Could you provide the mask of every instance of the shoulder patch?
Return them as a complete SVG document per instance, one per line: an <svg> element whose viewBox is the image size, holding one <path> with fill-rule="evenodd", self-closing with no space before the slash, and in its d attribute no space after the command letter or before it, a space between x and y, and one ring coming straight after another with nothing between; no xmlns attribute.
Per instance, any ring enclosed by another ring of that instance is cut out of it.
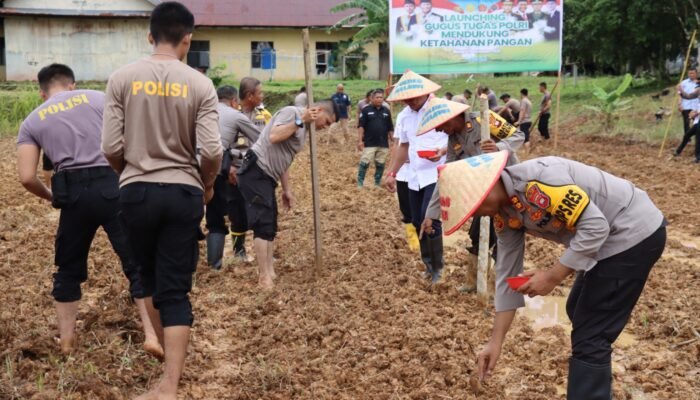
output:
<svg viewBox="0 0 700 400"><path fill-rule="evenodd" d="M576 185L554 186L550 186L537 181L531 181L527 183L526 197L528 202L540 209L545 210L563 223L570 229L574 227L590 202L590 198L585 191Z"/></svg>

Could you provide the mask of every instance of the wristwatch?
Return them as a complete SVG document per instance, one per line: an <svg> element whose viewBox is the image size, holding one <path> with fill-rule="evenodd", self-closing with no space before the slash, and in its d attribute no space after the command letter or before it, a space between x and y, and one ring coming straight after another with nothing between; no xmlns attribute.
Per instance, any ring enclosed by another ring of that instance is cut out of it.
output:
<svg viewBox="0 0 700 400"><path fill-rule="evenodd" d="M303 121L301 118L296 118L295 123L296 126L300 128L302 128L304 126Z"/></svg>

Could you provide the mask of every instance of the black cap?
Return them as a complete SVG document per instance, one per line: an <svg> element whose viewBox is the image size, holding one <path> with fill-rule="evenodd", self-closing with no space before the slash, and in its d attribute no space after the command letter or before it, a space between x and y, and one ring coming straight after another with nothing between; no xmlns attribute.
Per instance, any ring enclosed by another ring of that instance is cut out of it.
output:
<svg viewBox="0 0 700 400"><path fill-rule="evenodd" d="M405 4L403 5L411 4L415 6L415 0L405 0Z"/></svg>

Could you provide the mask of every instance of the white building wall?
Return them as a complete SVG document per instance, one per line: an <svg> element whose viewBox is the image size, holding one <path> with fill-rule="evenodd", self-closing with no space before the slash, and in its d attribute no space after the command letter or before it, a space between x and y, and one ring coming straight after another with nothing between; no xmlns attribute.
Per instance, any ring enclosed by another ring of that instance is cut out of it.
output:
<svg viewBox="0 0 700 400"><path fill-rule="evenodd" d="M6 46L6 70L7 80L35 80L38 72L43 66L56 62L69 65L75 72L77 80L106 80L115 69L151 54L151 47L147 41L148 27L148 19L113 19L6 17L4 22Z"/></svg>

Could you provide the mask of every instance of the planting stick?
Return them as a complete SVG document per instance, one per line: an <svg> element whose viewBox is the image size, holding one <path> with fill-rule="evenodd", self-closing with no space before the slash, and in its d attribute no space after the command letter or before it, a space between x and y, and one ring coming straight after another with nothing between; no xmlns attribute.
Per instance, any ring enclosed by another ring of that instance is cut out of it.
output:
<svg viewBox="0 0 700 400"><path fill-rule="evenodd" d="M555 119L554 143L554 150L557 150L559 130L560 114L560 110L561 88L557 93L557 99ZM558 73L558 79L554 89L559 85L562 80L561 67Z"/></svg>
<svg viewBox="0 0 700 400"><path fill-rule="evenodd" d="M315 267L317 271L322 267L322 240L321 235L319 177L318 171L317 146L317 141L315 123L313 121L306 126L309 133L312 184L312 193L315 247ZM309 47L309 29L307 28L302 31L305 71L305 76L308 106L314 105L311 69L311 57Z"/></svg>
<svg viewBox="0 0 700 400"><path fill-rule="evenodd" d="M678 85L680 86L687 72L688 64L689 57L695 42L697 31L698 30L694 30L688 48L685 60L682 74L680 76ZM659 152L659 157L662 156L673 119L674 118L669 118L665 131L663 139ZM680 93L676 89L676 93L673 99L670 109L673 110L674 105L679 101Z"/></svg>
<svg viewBox="0 0 700 400"><path fill-rule="evenodd" d="M480 227L478 261L477 278L477 294L480 299L484 301L488 301L488 290L487 283L489 260L489 251L490 217L481 217ZM490 139L490 128L489 126L490 112L488 105L488 98L485 93L480 96L481 128L481 137L482 143Z"/></svg>

